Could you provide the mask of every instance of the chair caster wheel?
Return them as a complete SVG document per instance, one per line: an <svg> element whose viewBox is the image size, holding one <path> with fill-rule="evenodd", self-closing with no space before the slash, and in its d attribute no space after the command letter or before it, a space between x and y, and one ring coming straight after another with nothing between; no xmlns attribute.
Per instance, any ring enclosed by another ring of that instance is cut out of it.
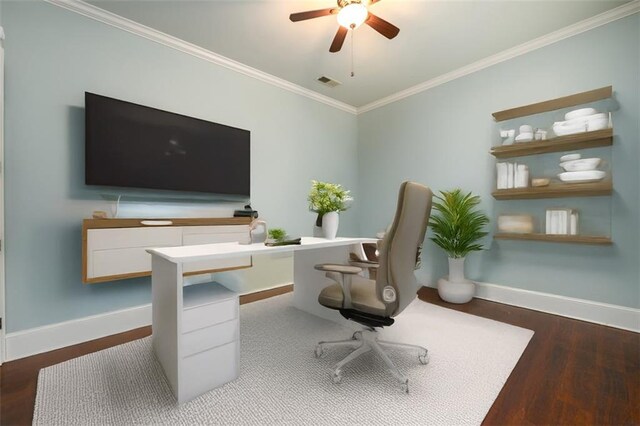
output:
<svg viewBox="0 0 640 426"><path fill-rule="evenodd" d="M418 356L419 362L423 365L424 365L428 364L430 360L427 352L425 352L425 353Z"/></svg>
<svg viewBox="0 0 640 426"><path fill-rule="evenodd" d="M342 381L342 377L343 379L342 373L340 370L336 370L331 373L331 377L334 384L340 384Z"/></svg>
<svg viewBox="0 0 640 426"><path fill-rule="evenodd" d="M403 383L401 383L400 387L402 392L406 394L410 393L409 392L408 380Z"/></svg>
<svg viewBox="0 0 640 426"><path fill-rule="evenodd" d="M322 346L321 345L317 345L314 352L315 358L320 358L324 355L324 351Z"/></svg>
<svg viewBox="0 0 640 426"><path fill-rule="evenodd" d="M362 331L357 331L355 332L354 332L352 336L352 340L361 340Z"/></svg>

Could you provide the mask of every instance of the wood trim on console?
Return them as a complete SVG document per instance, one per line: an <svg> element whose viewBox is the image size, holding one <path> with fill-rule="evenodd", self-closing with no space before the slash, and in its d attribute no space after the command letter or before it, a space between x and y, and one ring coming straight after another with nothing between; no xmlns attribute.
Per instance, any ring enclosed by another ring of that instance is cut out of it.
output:
<svg viewBox="0 0 640 426"><path fill-rule="evenodd" d="M123 228L138 227L146 227L153 228L154 226L143 225L141 221L151 221L155 220L162 221L171 221L173 224L161 226L210 226L233 225L250 225L253 219L249 217L231 217L229 218L160 218L156 219L150 218L104 219L87 219L83 220L83 229Z"/></svg>
<svg viewBox="0 0 640 426"><path fill-rule="evenodd" d="M251 257L251 264L247 265L230 267L213 269L205 270L193 271L189 272L185 272L184 271L183 276L190 276L203 274L223 272L238 270L251 268L253 266L252 259Z"/></svg>
<svg viewBox="0 0 640 426"><path fill-rule="evenodd" d="M113 275L106 276L94 278L88 278L85 272L86 268L86 261L83 260L84 264L83 265L83 282L86 284L90 284L106 282L128 279L151 276L151 272L147 271L134 273Z"/></svg>
<svg viewBox="0 0 640 426"><path fill-rule="evenodd" d="M269 298L287 293L292 292L294 288L294 284L288 284L277 287L258 291L246 294L240 295L240 305L253 302Z"/></svg>
<svg viewBox="0 0 640 426"><path fill-rule="evenodd" d="M250 225L253 219L249 217L232 217L228 218L169 218L151 219L147 218L105 219L84 219L82 225L82 279L83 283L89 284L106 282L118 280L150 276L152 272L142 272L116 275L94 278L88 278L87 263L87 254L88 230L93 229L134 228L154 228L154 226L142 225L141 221L156 220L171 221L171 225L162 225L162 227L185 226L213 226L236 225ZM215 269L203 271L196 271L183 274L185 276L228 271L248 268L253 266L252 264L247 266Z"/></svg>

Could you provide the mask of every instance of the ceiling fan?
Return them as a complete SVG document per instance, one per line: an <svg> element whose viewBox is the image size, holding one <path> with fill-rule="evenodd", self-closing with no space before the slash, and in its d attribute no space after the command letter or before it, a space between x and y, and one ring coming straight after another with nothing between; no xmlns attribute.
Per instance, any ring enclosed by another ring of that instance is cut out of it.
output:
<svg viewBox="0 0 640 426"><path fill-rule="evenodd" d="M349 29L354 30L364 23L368 25L381 34L390 40L399 34L399 28L369 12L367 7L381 0L337 0L337 7L296 13L290 14L290 21L296 22L331 15L337 15L337 19L340 26L336 34L330 47L330 52L337 52L341 50L343 44Z"/></svg>

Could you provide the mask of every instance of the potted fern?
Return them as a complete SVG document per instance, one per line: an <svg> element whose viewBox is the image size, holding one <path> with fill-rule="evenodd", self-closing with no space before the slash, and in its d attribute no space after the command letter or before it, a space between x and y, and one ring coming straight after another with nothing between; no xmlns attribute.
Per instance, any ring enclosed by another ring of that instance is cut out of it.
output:
<svg viewBox="0 0 640 426"><path fill-rule="evenodd" d="M339 222L339 212L345 211L349 207L348 204L352 199L350 192L338 184L323 182L312 180L312 187L308 197L309 205L309 209L317 214L316 224L316 228L322 227L322 235L328 239L335 239L337 233ZM314 237L318 234L314 228Z"/></svg>
<svg viewBox="0 0 640 426"><path fill-rule="evenodd" d="M489 221L488 217L482 212L477 210L476 206L480 203L480 197L471 193L464 193L459 188L451 191L440 191L440 196L436 195L433 207L437 214L431 216L429 224L434 234L430 239L447 253L449 264L449 275L438 281L438 291L441 298L447 302L456 303L465 303L471 300L475 293L475 283L464 278L464 262L467 255L472 252L482 250L483 246L477 242L488 234L484 230Z"/></svg>

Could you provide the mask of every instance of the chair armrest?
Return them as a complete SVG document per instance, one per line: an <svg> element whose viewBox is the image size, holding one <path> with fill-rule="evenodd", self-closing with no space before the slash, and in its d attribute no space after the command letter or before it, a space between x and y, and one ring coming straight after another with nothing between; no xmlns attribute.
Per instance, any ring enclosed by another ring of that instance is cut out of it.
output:
<svg viewBox="0 0 640 426"><path fill-rule="evenodd" d="M361 267L345 265L337 264L318 264L313 267L317 270L328 272L336 272L342 274L348 274L353 275L358 274L362 272L362 268Z"/></svg>
<svg viewBox="0 0 640 426"><path fill-rule="evenodd" d="M340 285L343 293L343 307L348 309L352 308L351 301L351 277L362 272L362 268L354 266L335 264L318 264L313 267L317 270L326 272L326 276Z"/></svg>
<svg viewBox="0 0 640 426"><path fill-rule="evenodd" d="M377 262L365 261L350 261L349 264L356 267L371 269L377 269L379 268L379 264Z"/></svg>

